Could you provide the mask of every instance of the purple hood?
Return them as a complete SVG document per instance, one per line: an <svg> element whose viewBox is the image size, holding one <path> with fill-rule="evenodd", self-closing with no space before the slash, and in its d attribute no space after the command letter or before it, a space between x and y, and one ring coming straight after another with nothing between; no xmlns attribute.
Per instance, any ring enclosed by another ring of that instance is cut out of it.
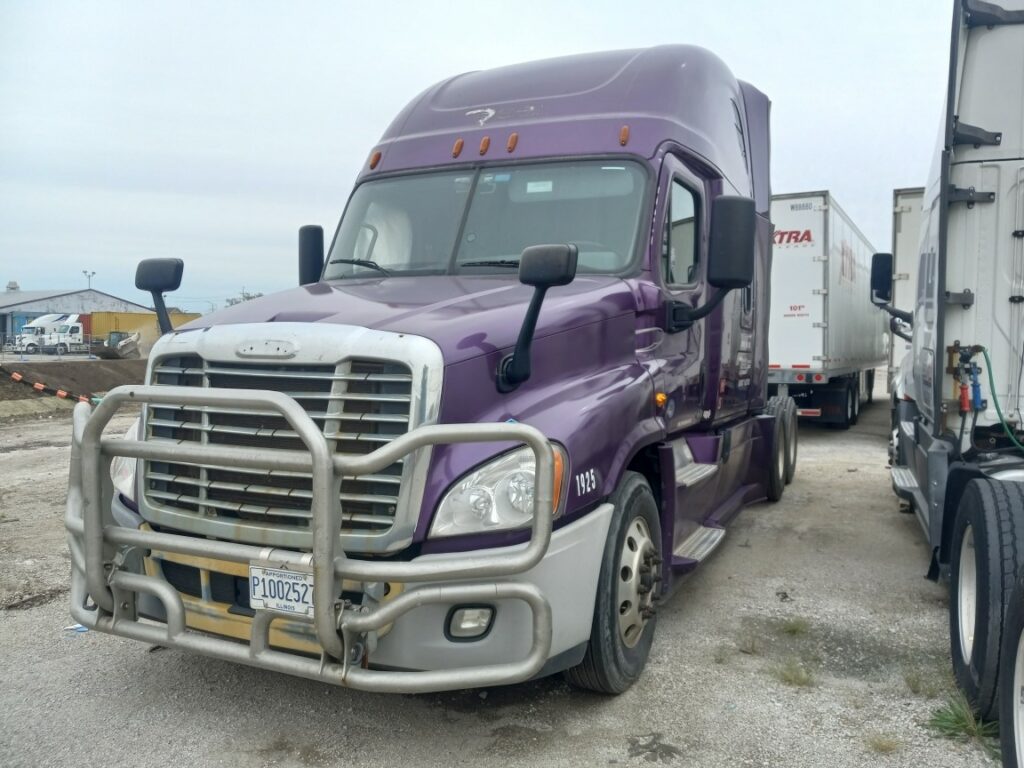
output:
<svg viewBox="0 0 1024 768"><path fill-rule="evenodd" d="M514 274L507 276L434 276L355 279L314 284L249 301L187 323L183 330L240 323L279 322L316 322L355 325L373 329L423 336L432 340L441 348L447 365L514 345L533 289L519 283ZM550 289L542 306L535 337L539 339L552 334L636 311L637 302L628 284L619 278L604 276L580 276L568 286Z"/></svg>

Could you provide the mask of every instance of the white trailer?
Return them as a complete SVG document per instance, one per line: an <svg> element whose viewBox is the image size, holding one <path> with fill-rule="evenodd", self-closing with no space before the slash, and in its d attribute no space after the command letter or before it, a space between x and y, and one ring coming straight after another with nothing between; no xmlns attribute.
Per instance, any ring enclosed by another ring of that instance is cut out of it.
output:
<svg viewBox="0 0 1024 768"><path fill-rule="evenodd" d="M874 249L826 190L773 196L771 210L774 231L768 377L770 394L791 395L797 403L799 415L845 429L857 422L861 400L871 400L875 368L886 364L888 334L884 318L863 305L869 300L870 265Z"/></svg>
<svg viewBox="0 0 1024 768"><path fill-rule="evenodd" d="M894 189L893 195L892 251L893 257L893 305L902 308L912 308L916 302L916 296L923 199L925 191L923 187ZM894 381L903 358L912 350L912 342L908 339L899 338L894 332L891 337L887 380L887 392L894 392ZM900 331L909 337L912 328L900 324Z"/></svg>

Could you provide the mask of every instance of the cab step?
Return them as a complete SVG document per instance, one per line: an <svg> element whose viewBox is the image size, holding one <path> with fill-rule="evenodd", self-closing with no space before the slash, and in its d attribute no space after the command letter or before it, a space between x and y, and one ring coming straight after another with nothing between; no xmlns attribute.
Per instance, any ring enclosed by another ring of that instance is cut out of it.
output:
<svg viewBox="0 0 1024 768"><path fill-rule="evenodd" d="M911 469L905 466L893 466L891 470L892 480L894 491L898 497L909 501L919 489L917 481Z"/></svg>
<svg viewBox="0 0 1024 768"><path fill-rule="evenodd" d="M680 543L673 552L673 565L676 560L699 562L707 558L721 543L726 533L725 529L700 526L697 530Z"/></svg>

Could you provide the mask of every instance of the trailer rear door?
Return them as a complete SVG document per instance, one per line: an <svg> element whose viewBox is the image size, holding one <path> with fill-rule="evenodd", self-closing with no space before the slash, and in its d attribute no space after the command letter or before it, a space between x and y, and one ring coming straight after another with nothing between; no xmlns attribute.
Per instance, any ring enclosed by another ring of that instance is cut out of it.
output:
<svg viewBox="0 0 1024 768"><path fill-rule="evenodd" d="M825 280L824 246L826 239L825 227L827 202L825 194L813 193L808 195L778 196L773 198L771 209L774 231L771 283L771 313L769 327L769 365L774 370L794 370L798 372L821 367L821 361L824 356Z"/></svg>

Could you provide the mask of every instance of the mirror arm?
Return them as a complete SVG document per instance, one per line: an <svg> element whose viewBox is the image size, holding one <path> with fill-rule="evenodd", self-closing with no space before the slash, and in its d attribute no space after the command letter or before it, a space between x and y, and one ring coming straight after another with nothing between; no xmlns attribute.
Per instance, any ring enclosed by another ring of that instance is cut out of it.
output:
<svg viewBox="0 0 1024 768"><path fill-rule="evenodd" d="M499 392L506 393L514 390L531 377L531 347L539 314L547 289L546 285L537 285L535 289L526 313L514 350L500 361L497 372L497 387Z"/></svg>
<svg viewBox="0 0 1024 768"><path fill-rule="evenodd" d="M688 329L697 321L709 315L723 300L728 293L729 289L721 289L701 307L693 308L682 302L672 302L669 309L670 313L667 332L674 333Z"/></svg>
<svg viewBox="0 0 1024 768"><path fill-rule="evenodd" d="M152 291L151 294L158 323L159 328L161 335L170 333L173 329L173 327L167 310L162 292L158 291Z"/></svg>
<svg viewBox="0 0 1024 768"><path fill-rule="evenodd" d="M900 319L894 316L890 320L890 329L891 333L908 342L913 342L913 338L902 330L900 323Z"/></svg>
<svg viewBox="0 0 1024 768"><path fill-rule="evenodd" d="M913 327L913 313L897 309L890 304L889 303L877 305L883 310L887 312L892 317L909 326Z"/></svg>

